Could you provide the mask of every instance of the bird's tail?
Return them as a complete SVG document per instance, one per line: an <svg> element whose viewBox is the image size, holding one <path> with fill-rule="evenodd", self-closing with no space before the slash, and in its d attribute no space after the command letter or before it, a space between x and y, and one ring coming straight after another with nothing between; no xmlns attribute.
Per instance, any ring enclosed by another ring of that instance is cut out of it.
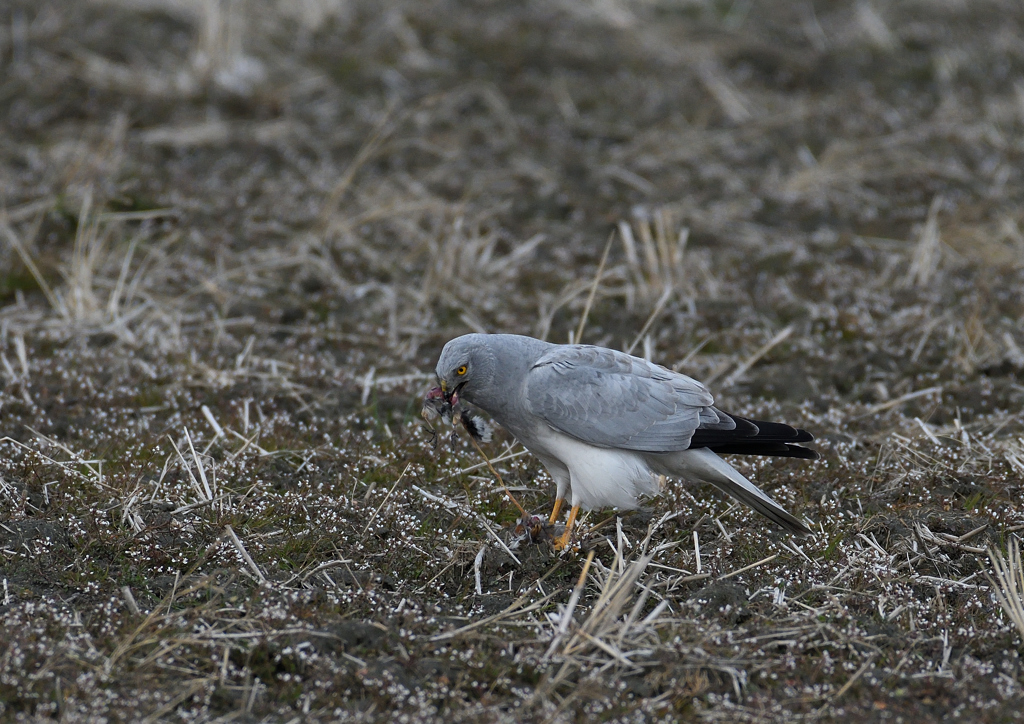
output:
<svg viewBox="0 0 1024 724"><path fill-rule="evenodd" d="M669 464L665 472L709 483L773 521L793 534L803 535L811 532L804 522L789 513L714 452L706 448L693 448L666 456L663 460Z"/></svg>

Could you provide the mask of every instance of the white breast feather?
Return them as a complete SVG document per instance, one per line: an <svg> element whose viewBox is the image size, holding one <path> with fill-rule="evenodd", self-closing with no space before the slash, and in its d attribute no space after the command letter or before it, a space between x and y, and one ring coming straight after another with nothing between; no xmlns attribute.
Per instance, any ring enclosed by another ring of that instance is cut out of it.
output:
<svg viewBox="0 0 1024 724"><path fill-rule="evenodd" d="M605 507L616 507L622 509L636 509L640 495L656 495L659 491L659 486L649 467L640 454L631 451L606 449L589 445L557 431L547 428L538 440L542 459L549 456L557 459L568 469L570 477L570 503L586 510Z"/></svg>

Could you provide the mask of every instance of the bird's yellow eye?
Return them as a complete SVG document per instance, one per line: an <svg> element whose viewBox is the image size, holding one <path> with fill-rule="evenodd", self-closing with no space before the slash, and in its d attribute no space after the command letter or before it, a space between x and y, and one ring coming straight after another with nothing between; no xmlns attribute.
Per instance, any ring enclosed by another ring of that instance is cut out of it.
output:
<svg viewBox="0 0 1024 724"><path fill-rule="evenodd" d="M467 371L467 367L465 365L461 366L456 370L456 374L460 376L465 375Z"/></svg>

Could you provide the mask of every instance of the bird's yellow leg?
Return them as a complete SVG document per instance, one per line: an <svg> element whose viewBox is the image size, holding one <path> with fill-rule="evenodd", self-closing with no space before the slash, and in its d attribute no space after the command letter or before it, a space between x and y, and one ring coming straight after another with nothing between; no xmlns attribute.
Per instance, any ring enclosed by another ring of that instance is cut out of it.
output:
<svg viewBox="0 0 1024 724"><path fill-rule="evenodd" d="M562 505L564 499L558 497L554 503L552 512L548 523L553 525L556 521Z"/></svg>
<svg viewBox="0 0 1024 724"><path fill-rule="evenodd" d="M556 540L554 546L555 550L562 550L568 546L572 533L572 529L581 506L575 504L570 511L563 536L560 539Z"/></svg>

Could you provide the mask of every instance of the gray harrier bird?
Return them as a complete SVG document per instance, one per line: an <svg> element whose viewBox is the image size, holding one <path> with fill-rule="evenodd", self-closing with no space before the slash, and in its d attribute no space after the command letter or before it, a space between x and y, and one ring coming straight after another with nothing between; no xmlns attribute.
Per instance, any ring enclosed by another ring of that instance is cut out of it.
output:
<svg viewBox="0 0 1024 724"><path fill-rule="evenodd" d="M817 459L818 453L795 444L813 441L810 433L782 424L744 419L718 410L710 392L698 381L636 357L610 349L586 345L559 345L524 336L499 334L467 334L446 343L435 370L440 386L429 394L451 407L464 400L488 413L540 460L558 485L550 523L556 522L563 500L570 500L572 506L564 533L555 548L567 546L578 511L604 507L637 508L639 496L659 493L657 475L675 476L710 483L796 535L811 532L802 521L790 514L719 456L727 453Z"/></svg>

